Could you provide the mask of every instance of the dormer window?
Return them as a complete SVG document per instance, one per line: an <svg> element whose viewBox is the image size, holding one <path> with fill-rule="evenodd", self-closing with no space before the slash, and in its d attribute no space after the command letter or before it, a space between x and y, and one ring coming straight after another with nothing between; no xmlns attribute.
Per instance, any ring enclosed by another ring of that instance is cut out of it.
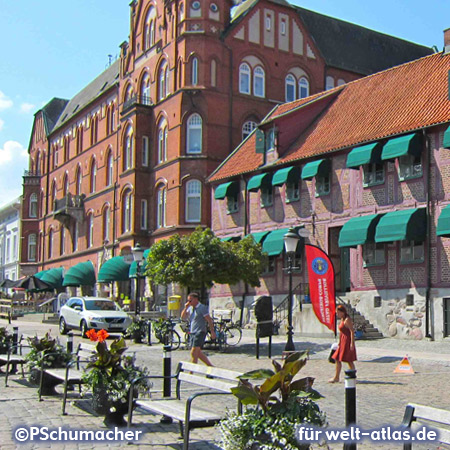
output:
<svg viewBox="0 0 450 450"><path fill-rule="evenodd" d="M266 151L271 151L276 150L276 144L277 146L276 137L276 130L277 129L273 128L266 132L265 138L266 144Z"/></svg>

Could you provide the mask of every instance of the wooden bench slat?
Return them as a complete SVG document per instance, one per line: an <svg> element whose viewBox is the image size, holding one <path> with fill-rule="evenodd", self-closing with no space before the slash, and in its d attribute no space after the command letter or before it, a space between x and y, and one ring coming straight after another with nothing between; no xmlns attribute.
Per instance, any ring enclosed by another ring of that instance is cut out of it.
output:
<svg viewBox="0 0 450 450"><path fill-rule="evenodd" d="M49 369L45 369L45 373L63 382L65 381L66 372L66 368L51 368ZM81 381L83 373L85 373L81 370L73 369L69 369L68 377L68 381Z"/></svg>
<svg viewBox="0 0 450 450"><path fill-rule="evenodd" d="M414 409L414 417L419 419L425 418L430 421L437 422L443 424L450 425L450 411L448 411L436 408L423 405L415 404L410 404Z"/></svg>
<svg viewBox="0 0 450 450"><path fill-rule="evenodd" d="M199 373L207 375L210 375L214 377L237 381L236 380L240 375L241 377L242 373L235 371L214 367L201 365L188 362L180 362L182 371L190 371L194 373Z"/></svg>
<svg viewBox="0 0 450 450"><path fill-rule="evenodd" d="M200 377L193 374L190 374L186 372L181 372L178 377L179 380L184 381L200 386L216 390L223 392L227 392L231 393L230 389L237 386L239 382L232 383L212 378Z"/></svg>

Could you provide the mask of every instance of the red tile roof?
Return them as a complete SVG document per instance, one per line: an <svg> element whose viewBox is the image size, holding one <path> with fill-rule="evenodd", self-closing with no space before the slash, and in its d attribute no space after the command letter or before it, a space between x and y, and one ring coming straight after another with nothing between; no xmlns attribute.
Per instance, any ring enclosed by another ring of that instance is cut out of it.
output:
<svg viewBox="0 0 450 450"><path fill-rule="evenodd" d="M313 157L341 149L350 148L359 144L392 136L450 121L449 83L450 55L439 53L354 81L334 90L341 91L316 120L305 130L300 131L297 141L286 149L276 164L279 165L297 160ZM257 170L262 165L262 156L255 153L255 142L253 136L234 151L230 156L210 177L210 181L216 181ZM308 114L308 104L313 99L329 95L330 91L301 100L281 105L274 110L266 122L290 113ZM282 117L276 120L282 130Z"/></svg>

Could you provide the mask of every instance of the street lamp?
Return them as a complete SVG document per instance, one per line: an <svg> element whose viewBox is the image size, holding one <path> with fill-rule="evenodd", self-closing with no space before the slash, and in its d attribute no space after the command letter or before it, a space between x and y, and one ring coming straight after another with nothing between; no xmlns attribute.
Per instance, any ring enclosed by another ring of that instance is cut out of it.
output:
<svg viewBox="0 0 450 450"><path fill-rule="evenodd" d="M136 293L135 308L135 312L136 318L140 313L140 265L143 260L144 248L143 250L138 242L135 247L133 247L131 251L133 256L133 258L136 263Z"/></svg>
<svg viewBox="0 0 450 450"><path fill-rule="evenodd" d="M292 275L294 268L293 266L294 258L300 236L299 235L294 228L290 228L288 232L284 236L284 240L285 250L287 255L288 261L288 266L286 269L289 276L289 292L288 315L288 319L287 342L285 348L285 352L290 352L295 351L295 346L293 340L293 324L292 326L293 300Z"/></svg>

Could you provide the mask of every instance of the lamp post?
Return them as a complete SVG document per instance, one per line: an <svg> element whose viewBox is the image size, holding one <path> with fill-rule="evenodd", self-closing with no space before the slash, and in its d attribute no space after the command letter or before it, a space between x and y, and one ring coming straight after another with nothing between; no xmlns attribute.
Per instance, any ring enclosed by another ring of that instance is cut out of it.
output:
<svg viewBox="0 0 450 450"><path fill-rule="evenodd" d="M137 265L136 270L136 292L135 309L135 313L136 317L140 315L140 266L143 259L144 249L143 250L138 242L135 247L133 247L131 251L133 256L133 258Z"/></svg>
<svg viewBox="0 0 450 450"><path fill-rule="evenodd" d="M297 247L298 242L300 237L294 228L290 228L288 232L284 236L284 240L285 250L287 255L288 261L288 266L286 269L289 276L289 291L288 314L288 319L287 342L285 348L285 352L290 352L295 351L295 346L293 340L293 324L292 326L293 300L292 275L294 268L293 266L294 258Z"/></svg>

